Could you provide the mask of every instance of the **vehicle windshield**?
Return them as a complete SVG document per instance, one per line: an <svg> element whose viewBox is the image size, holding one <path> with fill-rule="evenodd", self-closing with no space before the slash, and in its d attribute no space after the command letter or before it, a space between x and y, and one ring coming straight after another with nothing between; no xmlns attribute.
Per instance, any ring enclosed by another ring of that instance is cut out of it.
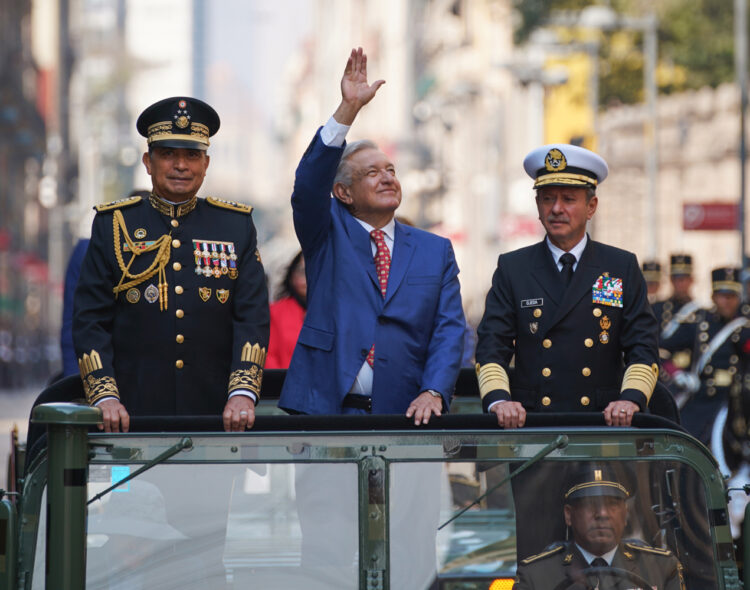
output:
<svg viewBox="0 0 750 590"><path fill-rule="evenodd" d="M723 487L714 463L702 447L678 432L621 430L615 437L609 429L568 430L562 447L553 446L561 432L537 429L498 433L476 432L297 433L242 435L192 435L192 447L157 465L88 505L87 589L197 588L332 589L368 588L470 590L511 589L520 560L548 561L562 572L549 574L549 589L567 588L565 560L575 553L575 527L566 526L565 496L571 476L593 460L627 488L626 514L618 545L635 570L655 588L663 582L647 578L655 573L636 567L640 559L677 560L687 588L723 588L721 564L732 562L731 536L722 502ZM180 438L172 435L91 435L93 454L88 473L88 494L90 499L161 453ZM33 588L44 588L44 534L38 534ZM45 531L44 510L40 510L40 531ZM529 461L548 448L538 462Z"/></svg>

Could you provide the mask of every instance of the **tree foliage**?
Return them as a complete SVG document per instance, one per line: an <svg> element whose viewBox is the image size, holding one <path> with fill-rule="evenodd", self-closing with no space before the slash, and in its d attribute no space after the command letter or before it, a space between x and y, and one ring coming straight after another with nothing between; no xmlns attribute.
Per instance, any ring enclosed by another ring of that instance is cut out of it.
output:
<svg viewBox="0 0 750 590"><path fill-rule="evenodd" d="M657 81L660 93L671 93L708 86L714 87L734 79L734 41L733 2L725 0L611 0L607 4L619 14L640 17L652 10L658 19L658 55ZM632 103L643 100L643 35L636 31L619 30L601 33L600 60L600 101L603 106L613 102ZM538 28L548 26L554 11L579 11L590 5L603 3L590 0L557 0L553 3L546 0L512 0L516 15L515 41L519 44L527 42L532 32Z"/></svg>

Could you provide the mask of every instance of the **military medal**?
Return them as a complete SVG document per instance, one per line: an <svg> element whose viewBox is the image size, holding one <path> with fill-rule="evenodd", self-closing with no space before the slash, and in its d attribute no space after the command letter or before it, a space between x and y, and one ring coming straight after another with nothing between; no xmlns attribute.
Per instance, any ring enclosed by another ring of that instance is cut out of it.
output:
<svg viewBox="0 0 750 590"><path fill-rule="evenodd" d="M159 291L157 287L152 283L145 289L144 293L144 297L149 303L153 303L158 300L159 296Z"/></svg>
<svg viewBox="0 0 750 590"><path fill-rule="evenodd" d="M197 240L193 240L194 248L194 254L196 267L195 268L195 274L200 275L202 274L201 259L201 255L202 253L200 248L200 244Z"/></svg>
<svg viewBox="0 0 750 590"><path fill-rule="evenodd" d="M127 301L133 304L138 302L140 298L140 291L136 288L132 288L127 291L126 296Z"/></svg>
<svg viewBox="0 0 750 590"><path fill-rule="evenodd" d="M219 301L223 304L228 300L229 295L229 291L225 289L217 289L216 294Z"/></svg>
<svg viewBox="0 0 750 590"><path fill-rule="evenodd" d="M143 228L137 228L134 233L134 237L138 239L142 239L146 237L147 233L145 229Z"/></svg>
<svg viewBox="0 0 750 590"><path fill-rule="evenodd" d="M217 249L217 245L214 241L211 244L211 257L213 266L212 273L215 278L219 278L221 275L221 271L219 265L220 264L219 255Z"/></svg>
<svg viewBox="0 0 750 590"><path fill-rule="evenodd" d="M226 275L228 272L227 260L228 258L225 249L226 244L222 242L220 246L221 250L219 257L220 258L221 272L222 275Z"/></svg>
<svg viewBox="0 0 750 590"><path fill-rule="evenodd" d="M200 287L198 291L199 291L199 295L204 302L206 302L210 299L212 291L211 288L205 287Z"/></svg>
<svg viewBox="0 0 750 590"><path fill-rule="evenodd" d="M605 344L609 342L609 336L608 331L611 326L611 322L608 317L609 316L604 315L600 320L599 324L602 330L599 336L599 339L602 344Z"/></svg>
<svg viewBox="0 0 750 590"><path fill-rule="evenodd" d="M234 244L230 242L227 246L229 253L229 275L230 279L236 279L238 275L237 262L237 256L234 250Z"/></svg>
<svg viewBox="0 0 750 590"><path fill-rule="evenodd" d="M202 272L205 277L210 277L212 273L211 269L210 260L210 253L208 250L208 242L203 242L203 249L202 253L204 266Z"/></svg>
<svg viewBox="0 0 750 590"><path fill-rule="evenodd" d="M530 322L529 325L530 333L532 334L536 334L538 330L538 322Z"/></svg>

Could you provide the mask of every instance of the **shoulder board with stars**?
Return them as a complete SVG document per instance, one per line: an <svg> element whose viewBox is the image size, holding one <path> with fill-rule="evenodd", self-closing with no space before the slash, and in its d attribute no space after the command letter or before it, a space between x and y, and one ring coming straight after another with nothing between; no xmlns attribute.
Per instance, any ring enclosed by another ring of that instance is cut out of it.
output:
<svg viewBox="0 0 750 590"><path fill-rule="evenodd" d="M243 213L250 214L254 207L247 205L215 198L213 197L207 197L206 200L207 203L216 207L227 209Z"/></svg>
<svg viewBox="0 0 750 590"><path fill-rule="evenodd" d="M125 198L106 203L94 206L94 208L97 212L101 212L125 207L133 205L142 201L142 197L138 196L131 197Z"/></svg>
<svg viewBox="0 0 750 590"><path fill-rule="evenodd" d="M634 550L665 556L671 556L672 552L669 550L658 548L653 547L645 544L629 542L624 544L629 548Z"/></svg>
<svg viewBox="0 0 750 590"><path fill-rule="evenodd" d="M532 563L538 560L555 554L560 552L564 550L564 545L560 544L553 548L545 551L541 553L531 556L521 561L522 565L527 565Z"/></svg>

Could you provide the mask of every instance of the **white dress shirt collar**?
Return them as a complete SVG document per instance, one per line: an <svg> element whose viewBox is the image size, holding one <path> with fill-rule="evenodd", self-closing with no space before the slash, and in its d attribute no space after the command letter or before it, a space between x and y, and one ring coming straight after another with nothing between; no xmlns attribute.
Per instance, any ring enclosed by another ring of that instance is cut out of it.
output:
<svg viewBox="0 0 750 590"><path fill-rule="evenodd" d="M584 234L583 238L572 249L568 251L575 256L576 260L573 266L574 272L585 248L588 240L587 234ZM558 270L562 270L562 264L560 261L560 257L567 252L552 244L548 236L546 238L546 243L549 249L552 254L558 269Z"/></svg>
<svg viewBox="0 0 750 590"><path fill-rule="evenodd" d="M608 552L600 556L595 555L589 552L584 549L576 542L575 545L581 553L584 558L589 565L595 558L600 557L606 561L609 566L611 566L615 554L617 550L617 546Z"/></svg>
<svg viewBox="0 0 750 590"><path fill-rule="evenodd" d="M380 229L384 232L386 245L392 254L395 241L395 217L390 222ZM356 217L354 218L368 233L377 228L375 228L366 222ZM371 238L371 244L374 256L377 248Z"/></svg>

